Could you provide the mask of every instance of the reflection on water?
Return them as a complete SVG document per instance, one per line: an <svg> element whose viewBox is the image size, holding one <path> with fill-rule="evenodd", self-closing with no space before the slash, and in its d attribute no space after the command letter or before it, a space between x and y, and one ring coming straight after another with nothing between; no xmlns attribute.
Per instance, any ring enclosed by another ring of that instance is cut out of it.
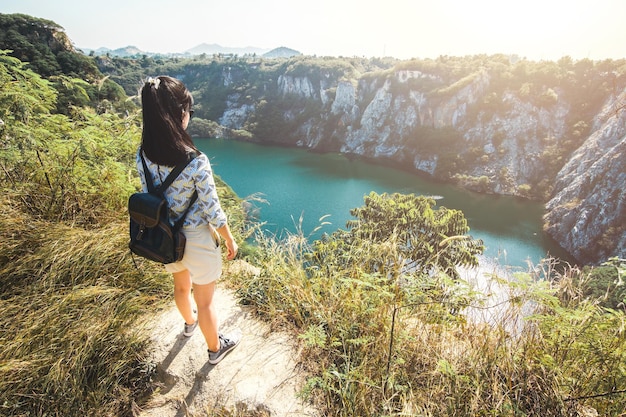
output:
<svg viewBox="0 0 626 417"><path fill-rule="evenodd" d="M348 158L339 154L319 154L300 149L265 146L248 143L214 139L195 139L197 146L209 156L215 173L227 182L240 197L261 193L268 203L259 205L261 220L267 223L265 227L268 231L280 235L285 229L294 233L302 217L302 231L307 235L319 226L321 217L332 224L323 226L310 238L318 238L323 232L330 233L339 228L345 228L346 221L350 219L350 209L361 206L365 195L373 191L379 193L413 193L418 195L437 196L437 205L461 210L467 219L472 237L485 241L486 257L497 258L502 265L527 267L527 261L537 263L548 254L567 259L567 255L542 232L543 205L510 197L490 196L473 193L402 171Z"/></svg>

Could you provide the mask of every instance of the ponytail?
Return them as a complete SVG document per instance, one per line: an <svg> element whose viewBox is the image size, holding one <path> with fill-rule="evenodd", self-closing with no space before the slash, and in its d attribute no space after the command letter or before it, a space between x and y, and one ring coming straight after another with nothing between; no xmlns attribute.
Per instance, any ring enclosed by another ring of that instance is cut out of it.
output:
<svg viewBox="0 0 626 417"><path fill-rule="evenodd" d="M188 111L193 103L191 95L182 82L171 77L160 76L155 78L148 78L141 89L142 114L143 118L142 147L147 157L153 162L160 165L173 166L187 159L187 153L192 150L198 151L190 137L183 127L182 122L183 111Z"/></svg>

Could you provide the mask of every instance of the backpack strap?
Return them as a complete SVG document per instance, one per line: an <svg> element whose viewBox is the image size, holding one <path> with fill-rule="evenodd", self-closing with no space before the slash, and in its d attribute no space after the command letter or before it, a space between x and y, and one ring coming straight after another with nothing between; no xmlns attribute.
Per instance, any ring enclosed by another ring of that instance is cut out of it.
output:
<svg viewBox="0 0 626 417"><path fill-rule="evenodd" d="M154 193L158 194L162 196L164 192L186 167L191 161L197 157L197 153L195 152L189 153L187 161L181 163L175 166L174 168L158 188L155 187L151 176L143 155L143 150L144 149L140 148L140 155L144 171L144 175L149 193Z"/></svg>
<svg viewBox="0 0 626 417"><path fill-rule="evenodd" d="M187 161L179 164L174 168L159 187L155 188L149 171L143 155L143 151L140 147L140 155L144 170L144 175L149 193L155 193L163 197L163 193L180 174L192 160L198 156L196 152L191 152L188 156ZM173 225L175 231L180 230L188 213L198 196L197 190L194 190L187 207L180 218Z"/></svg>
<svg viewBox="0 0 626 417"><path fill-rule="evenodd" d="M143 155L143 150L141 147L139 151L143 167L144 175L148 190L149 193L155 193L156 191L148 168L144 158Z"/></svg>
<svg viewBox="0 0 626 417"><path fill-rule="evenodd" d="M157 193L162 194L180 174L186 167L191 161L197 157L197 152L193 152L188 154L188 158L186 162L183 162L175 166L174 168L159 187L156 191Z"/></svg>

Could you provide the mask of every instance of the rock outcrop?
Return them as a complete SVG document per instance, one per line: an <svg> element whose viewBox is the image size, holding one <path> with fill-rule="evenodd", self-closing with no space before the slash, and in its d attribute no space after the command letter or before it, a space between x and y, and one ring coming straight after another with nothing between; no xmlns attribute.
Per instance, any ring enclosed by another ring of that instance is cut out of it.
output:
<svg viewBox="0 0 626 417"><path fill-rule="evenodd" d="M620 96L611 99L596 118L592 134L574 154L557 175L555 189L558 190L555 195L547 204L547 213L545 217L545 229L570 253L577 259L583 262L593 262L613 256L623 257L626 252L626 110L624 106L626 102L626 90Z"/></svg>

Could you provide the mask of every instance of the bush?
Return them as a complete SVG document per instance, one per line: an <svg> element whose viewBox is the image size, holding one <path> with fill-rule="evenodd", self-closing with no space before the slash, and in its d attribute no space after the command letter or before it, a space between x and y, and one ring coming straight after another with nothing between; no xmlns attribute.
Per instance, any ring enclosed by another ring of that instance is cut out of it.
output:
<svg viewBox="0 0 626 417"><path fill-rule="evenodd" d="M613 309L626 309L626 284L624 281L624 266L626 262L615 259L600 266L592 268L587 266L579 273L575 277L577 286L581 288L582 292L582 296L592 300L598 300L600 306Z"/></svg>

